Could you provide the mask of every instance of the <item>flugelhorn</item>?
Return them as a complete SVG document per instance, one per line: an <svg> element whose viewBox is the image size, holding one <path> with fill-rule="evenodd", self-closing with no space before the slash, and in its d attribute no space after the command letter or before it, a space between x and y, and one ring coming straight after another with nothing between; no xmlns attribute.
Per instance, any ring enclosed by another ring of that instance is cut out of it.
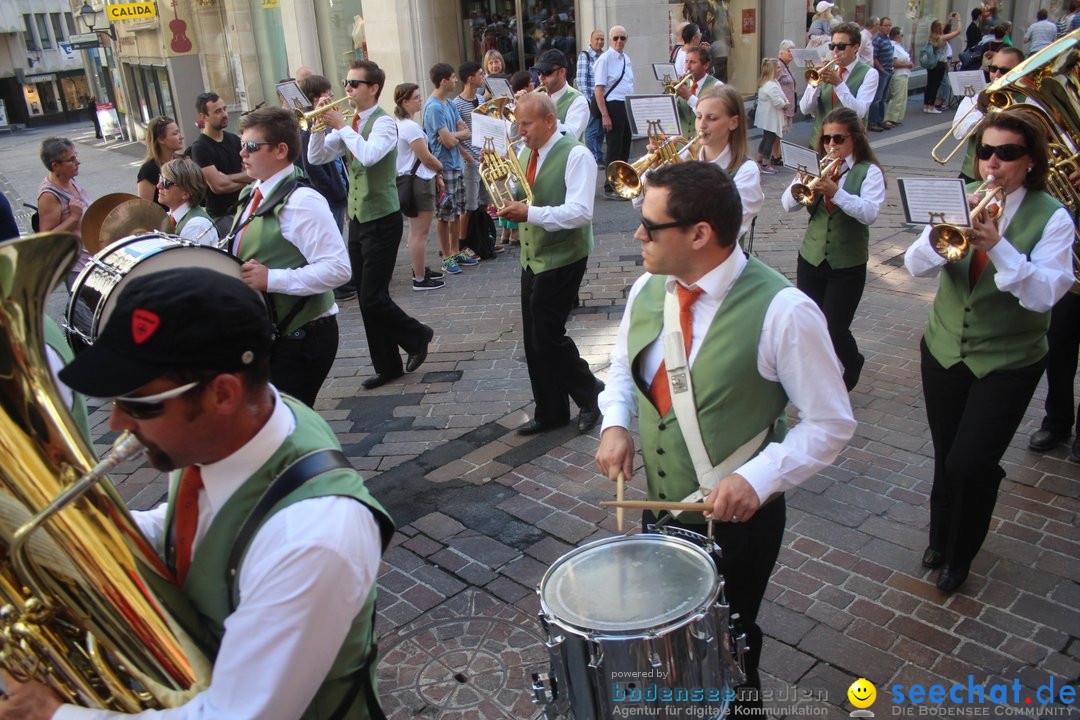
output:
<svg viewBox="0 0 1080 720"><path fill-rule="evenodd" d="M832 59L823 65L817 68L811 67L806 70L805 77L808 84L813 87L817 87L821 81L821 73L837 63L836 59Z"/></svg>
<svg viewBox="0 0 1080 720"><path fill-rule="evenodd" d="M632 199L641 193L643 188L642 175L648 170L660 167L667 164L680 162L680 154L687 147L700 140L703 134L699 133L689 140L679 134L665 138L661 136L650 136L650 143L656 146L654 150L648 153L631 164L623 161L614 161L607 167L607 180L616 194L626 199Z"/></svg>
<svg viewBox="0 0 1080 720"><path fill-rule="evenodd" d="M501 211L511 202L516 200L514 186L523 194L522 202L530 206L533 201L533 194L525 172L517 156L518 147L524 143L524 139L519 139L516 144L508 140L506 156L501 155L495 150L493 140L487 137L481 152L479 174L496 208Z"/></svg>
<svg viewBox="0 0 1080 720"><path fill-rule="evenodd" d="M343 104L348 103L349 98L345 97L327 104L318 106L312 110L305 112L299 109L294 110L295 115L299 126L302 131L323 132L326 128L321 115L330 110L338 110L347 120L355 115L356 111L354 107L338 108Z"/></svg>
<svg viewBox="0 0 1080 720"><path fill-rule="evenodd" d="M547 94L547 90L545 86L541 85L533 90L515 97L502 96L496 97L479 104L472 112L488 116L494 116L511 123L517 123L514 112L516 103L523 97L531 93L542 94Z"/></svg>
<svg viewBox="0 0 1080 720"><path fill-rule="evenodd" d="M814 201L817 188L823 178L832 177L836 172L844 158L838 156L834 158L827 156L820 161L820 174L806 182L794 183L791 188L791 193L794 199L804 206L809 206Z"/></svg>
<svg viewBox="0 0 1080 720"><path fill-rule="evenodd" d="M936 253L950 262L961 261L970 251L970 238L974 231L970 228L962 228L951 224L941 223L932 227L929 237L930 244ZM991 185L995 180L994 176L990 176L974 191L975 196L982 193L982 197L969 213L972 221L986 209L991 220L996 220L1003 215L1005 207L1005 193L1003 187ZM994 206L989 205L994 199L998 199L998 204Z"/></svg>
<svg viewBox="0 0 1080 720"><path fill-rule="evenodd" d="M677 94L678 89L683 85L689 82L692 78L692 72L686 72L679 80L673 83L666 83L663 90L664 94L673 95Z"/></svg>

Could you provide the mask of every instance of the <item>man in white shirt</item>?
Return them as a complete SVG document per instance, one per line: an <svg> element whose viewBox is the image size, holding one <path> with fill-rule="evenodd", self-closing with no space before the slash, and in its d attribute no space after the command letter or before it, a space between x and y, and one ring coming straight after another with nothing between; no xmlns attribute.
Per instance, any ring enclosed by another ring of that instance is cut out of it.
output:
<svg viewBox="0 0 1080 720"><path fill-rule="evenodd" d="M1037 21L1029 26L1024 36L1024 41L1028 46L1028 53L1034 53L1054 42L1057 37L1057 25L1048 20L1048 12L1046 8L1040 8L1037 12Z"/></svg>
<svg viewBox="0 0 1080 720"><path fill-rule="evenodd" d="M842 105L855 111L860 118L865 120L867 113L876 93L879 78L869 64L863 62L856 57L861 36L859 26L852 24L841 24L833 30L832 41L829 45L835 65L821 72L821 81L816 87L808 84L798 105L802 112L816 119L809 146L816 150L823 120L834 108Z"/></svg>
<svg viewBox="0 0 1080 720"><path fill-rule="evenodd" d="M590 117L588 102L585 96L567 83L567 60L565 54L557 49L549 49L540 55L536 64L541 83L555 104L560 132L568 133L576 139L581 141Z"/></svg>
<svg viewBox="0 0 1080 720"><path fill-rule="evenodd" d="M632 137L624 99L634 93L634 79L632 61L624 51L628 38L626 29L616 24L609 32L610 46L597 60L594 66L595 83L594 96L606 134L607 150L606 160L609 164L617 160L628 161ZM619 200L624 199L614 192L609 183L605 182L604 195L606 199Z"/></svg>
<svg viewBox="0 0 1080 720"><path fill-rule="evenodd" d="M138 718L184 720L247 718L271 720L324 717L381 718L373 688L375 583L381 554L393 532L392 522L342 455L333 431L314 411L277 391L268 381L273 328L261 298L237 279L203 268L182 268L135 277L120 294L117 306L96 343L60 372L63 383L91 396L114 398L110 423L115 431L130 431L147 448L149 462L158 470L171 472L169 500L152 510L132 515L163 563L162 575L145 572L142 578L192 638L198 638L215 667L206 687L175 709L139 713ZM120 720L129 714L64 705L44 684L8 682L0 713L2 720ZM284 471L305 455L318 465L300 465L295 485ZM280 498L272 508L257 503L264 493ZM242 560L230 570L229 560L238 549Z"/></svg>
<svg viewBox="0 0 1080 720"><path fill-rule="evenodd" d="M749 652L744 659L748 683L736 693L734 716L761 705L758 669L762 634L755 621L782 542L786 513L783 492L799 485L832 462L854 433L855 423L822 313L810 299L761 262L738 251L736 240L741 201L730 177L713 163L691 162L667 165L649 176L637 239L642 243L645 273L631 288L613 351L605 389L599 398L604 424L595 460L608 479L632 478L636 450L629 430L633 416L638 415L649 500L705 502L706 513L684 513L670 523L706 535L706 519L714 519L713 537L723 550L717 559L732 612L738 612L749 635ZM799 423L785 435L784 419L789 399L799 411ZM666 303L674 303L679 327L668 327L664 319ZM644 521L652 522L656 516L647 511ZM663 339L673 333L680 335L671 342ZM684 348L680 357L670 348Z"/></svg>
<svg viewBox="0 0 1080 720"><path fill-rule="evenodd" d="M861 29L860 36L860 44L857 58L861 61L871 65L873 64L873 37L877 34L878 28L878 17L871 17L867 20L867 24Z"/></svg>

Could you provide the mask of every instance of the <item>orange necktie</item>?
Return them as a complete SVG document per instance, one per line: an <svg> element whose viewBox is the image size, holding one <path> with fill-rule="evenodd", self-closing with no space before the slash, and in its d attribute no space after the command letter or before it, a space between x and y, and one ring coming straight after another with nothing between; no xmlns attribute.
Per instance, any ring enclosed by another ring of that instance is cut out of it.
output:
<svg viewBox="0 0 1080 720"><path fill-rule="evenodd" d="M203 486L201 470L198 466L193 465L186 468L182 473L175 502L174 517L176 555L175 559L177 583L182 587L186 580L192 557L192 549L198 524L198 495Z"/></svg>
<svg viewBox="0 0 1080 720"><path fill-rule="evenodd" d="M827 212L830 214L834 211L835 205L830 197L825 197L825 204ZM832 178L834 181L838 179L840 175L839 165L837 169L832 175Z"/></svg>
<svg viewBox="0 0 1080 720"><path fill-rule="evenodd" d="M247 219L254 215L258 208L263 197L260 188L256 188L252 194L252 198L247 215ZM245 226L237 237L235 251L235 256L240 257L240 243L247 228Z"/></svg>
<svg viewBox="0 0 1080 720"><path fill-rule="evenodd" d="M835 108L839 103L835 90L835 86L830 87L832 107ZM839 79L842 84L846 68L841 67L838 71Z"/></svg>
<svg viewBox="0 0 1080 720"><path fill-rule="evenodd" d="M526 180L531 187L534 182L537 170L538 156L538 151L534 150L530 157L526 171Z"/></svg>
<svg viewBox="0 0 1080 720"><path fill-rule="evenodd" d="M696 80L692 85L691 90L691 96L695 96L697 93L698 84Z"/></svg>
<svg viewBox="0 0 1080 720"><path fill-rule="evenodd" d="M677 289L680 308L679 315L680 326L684 340L685 349L688 365L692 342L693 320L692 307L697 300L704 291L700 288L694 288L690 289L678 284ZM666 368L666 361L662 361L654 377L649 389L650 398L656 407L661 417L665 417L671 407L671 401L670 388Z"/></svg>
<svg viewBox="0 0 1080 720"><path fill-rule="evenodd" d="M978 248L973 248L972 256L969 268L969 287L973 289L989 262L988 253ZM987 212L992 213L997 212L997 204L992 204L987 208ZM996 229L999 224L997 218L993 222Z"/></svg>

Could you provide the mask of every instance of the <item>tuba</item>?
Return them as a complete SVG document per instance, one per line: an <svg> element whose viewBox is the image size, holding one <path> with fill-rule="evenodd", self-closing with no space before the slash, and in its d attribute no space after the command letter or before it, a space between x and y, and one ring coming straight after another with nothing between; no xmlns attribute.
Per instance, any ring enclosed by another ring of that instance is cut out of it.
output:
<svg viewBox="0 0 1080 720"><path fill-rule="evenodd" d="M0 524L0 665L20 681L34 679L50 687L65 703L129 713L181 705L209 685L211 665L177 618L182 617L191 628L194 612L171 582L171 574L138 528L112 484L100 479L108 468L142 451L137 442L125 437L121 453L98 464L60 395L46 359L43 324L45 298L77 255L78 236L67 233L46 233L0 244Z"/></svg>

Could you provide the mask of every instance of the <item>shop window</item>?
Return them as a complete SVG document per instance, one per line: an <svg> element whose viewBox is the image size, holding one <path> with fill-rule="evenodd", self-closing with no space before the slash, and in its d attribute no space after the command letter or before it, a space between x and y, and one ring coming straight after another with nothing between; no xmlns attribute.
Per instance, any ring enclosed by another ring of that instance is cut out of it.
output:
<svg viewBox="0 0 1080 720"><path fill-rule="evenodd" d="M366 42L362 4L361 0L337 0L331 3L315 3L316 24L321 44L321 57L325 76L329 78L335 87L347 74L349 64L354 60L364 59L368 56Z"/></svg>

